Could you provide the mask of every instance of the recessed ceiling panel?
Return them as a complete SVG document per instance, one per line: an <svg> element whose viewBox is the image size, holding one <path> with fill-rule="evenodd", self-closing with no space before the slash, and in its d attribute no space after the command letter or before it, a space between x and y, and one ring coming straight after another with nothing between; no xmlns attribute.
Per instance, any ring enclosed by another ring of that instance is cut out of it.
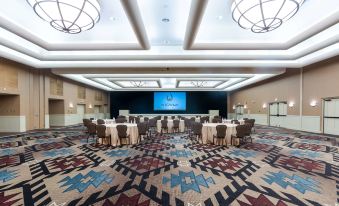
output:
<svg viewBox="0 0 339 206"><path fill-rule="evenodd" d="M152 45L177 45L182 44L185 34L186 26L190 10L191 0L138 0L139 7L141 11L141 13L148 36Z"/></svg>
<svg viewBox="0 0 339 206"><path fill-rule="evenodd" d="M283 43L288 41L301 35L312 35L323 30L318 26L314 26L322 22L321 26L327 27L325 25L335 23L335 19L329 17L339 11L339 7L333 5L339 5L337 0L316 1L310 0L303 3L296 15L289 20L283 23L282 26L270 32L264 33L253 33L250 29L248 30L242 28L233 20L232 15L231 7L233 0L210 0L208 3L195 40L195 44L204 43L228 43L236 48L235 44L241 44L254 43L258 44L279 43ZM314 31L314 29L318 29L318 31Z"/></svg>
<svg viewBox="0 0 339 206"><path fill-rule="evenodd" d="M138 43L137 39L121 4L119 0L103 0L99 1L100 5L100 20L95 24L93 28L87 31L84 31L78 34L68 34L58 31L49 25L49 23L39 18L30 5L24 0L11 0L3 3L5 5L0 8L0 19L6 19L15 25L15 26L20 29L14 32L22 36L28 35L27 32L46 42L51 44L58 43L69 43L76 44L83 43L87 44L104 43L117 43L121 44L126 43Z"/></svg>

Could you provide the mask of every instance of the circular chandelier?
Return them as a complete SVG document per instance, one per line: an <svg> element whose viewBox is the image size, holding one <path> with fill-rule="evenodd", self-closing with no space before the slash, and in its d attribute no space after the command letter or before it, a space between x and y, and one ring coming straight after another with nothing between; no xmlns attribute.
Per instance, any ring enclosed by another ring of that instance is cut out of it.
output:
<svg viewBox="0 0 339 206"><path fill-rule="evenodd" d="M234 0L232 6L232 14L233 18L239 25L241 27L245 29L251 29L252 32L257 33L265 33L273 30L279 27L286 21L295 15L304 1L305 0Z"/></svg>
<svg viewBox="0 0 339 206"><path fill-rule="evenodd" d="M191 84L195 87L200 88L205 86L206 83L207 85L207 82L205 81L191 81Z"/></svg>
<svg viewBox="0 0 339 206"><path fill-rule="evenodd" d="M145 81L130 81L131 85L135 87L139 87L137 88L141 87L143 87L147 84L146 83Z"/></svg>
<svg viewBox="0 0 339 206"><path fill-rule="evenodd" d="M26 0L31 6L39 17L48 22L49 22L52 27L58 30L66 33L75 34L79 33L82 31L88 30L94 27L95 23L99 22L100 16L100 6L97 0Z"/></svg>

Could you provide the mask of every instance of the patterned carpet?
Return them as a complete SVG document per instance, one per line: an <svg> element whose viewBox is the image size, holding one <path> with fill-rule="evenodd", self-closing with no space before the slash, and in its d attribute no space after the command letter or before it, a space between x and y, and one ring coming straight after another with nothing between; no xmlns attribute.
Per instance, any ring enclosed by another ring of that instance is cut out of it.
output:
<svg viewBox="0 0 339 206"><path fill-rule="evenodd" d="M198 144L188 139L186 134L164 135L157 135L151 140L144 141L138 145L113 148L101 145L87 144L86 137L78 126L30 133L25 135L0 138L0 206L23 205L86 205L125 206L173 205L198 206L207 205L276 206L299 205L338 205L339 185L339 159L338 148L335 138L326 136L276 128L260 126L253 135L253 143L248 143L240 148Z"/></svg>

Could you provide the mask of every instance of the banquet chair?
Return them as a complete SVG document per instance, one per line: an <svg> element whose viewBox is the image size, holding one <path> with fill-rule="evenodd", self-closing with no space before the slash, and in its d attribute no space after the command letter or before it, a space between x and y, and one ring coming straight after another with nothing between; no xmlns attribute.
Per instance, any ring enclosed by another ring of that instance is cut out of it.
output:
<svg viewBox="0 0 339 206"><path fill-rule="evenodd" d="M136 142L140 143L141 141L141 136L148 137L148 126L147 122L141 122L143 123L139 123L137 124L138 130L138 141Z"/></svg>
<svg viewBox="0 0 339 206"><path fill-rule="evenodd" d="M97 137L98 137L96 142L98 143L98 139L102 139L102 145L104 142L105 139L106 141L110 146L111 144L111 139L110 135L108 136L106 136L106 126L104 125L97 125L96 127Z"/></svg>
<svg viewBox="0 0 339 206"><path fill-rule="evenodd" d="M222 123L221 119L219 118L213 118L212 121L212 123Z"/></svg>
<svg viewBox="0 0 339 206"><path fill-rule="evenodd" d="M222 117L218 116L215 116L212 118L217 118L218 119Z"/></svg>
<svg viewBox="0 0 339 206"><path fill-rule="evenodd" d="M203 127L202 123L198 122L191 122L192 126L192 131L193 129L192 134L195 138L196 137L197 142L199 143L199 139L200 139L202 143L202 127Z"/></svg>
<svg viewBox="0 0 339 206"><path fill-rule="evenodd" d="M144 122L148 122L149 120L149 118L148 117L144 117Z"/></svg>
<svg viewBox="0 0 339 206"><path fill-rule="evenodd" d="M171 119L174 120L175 118L175 116L171 116Z"/></svg>
<svg viewBox="0 0 339 206"><path fill-rule="evenodd" d="M102 119L98 119L97 122L98 125L101 125L105 124L105 121Z"/></svg>
<svg viewBox="0 0 339 206"><path fill-rule="evenodd" d="M190 120L195 121L195 117L191 117Z"/></svg>
<svg viewBox="0 0 339 206"><path fill-rule="evenodd" d="M255 123L255 119L249 119L248 122L251 126L251 132L253 129L254 134L255 132L255 126L254 128ZM245 122L246 124L246 121Z"/></svg>
<svg viewBox="0 0 339 206"><path fill-rule="evenodd" d="M217 139L217 141L222 142L222 146L224 141L226 142L226 148L227 146L227 141L225 141L226 137L227 126L225 125L218 125L216 126L217 134L215 135L213 135L213 144L215 144L214 140L215 140L216 137Z"/></svg>
<svg viewBox="0 0 339 206"><path fill-rule="evenodd" d="M161 134L163 134L163 131L167 131L168 134L168 123L167 119L163 119L165 120L161 120Z"/></svg>
<svg viewBox="0 0 339 206"><path fill-rule="evenodd" d="M173 120L173 128L172 126L173 130L173 133L177 132L175 131L179 132L180 130L179 131L180 120Z"/></svg>
<svg viewBox="0 0 339 206"><path fill-rule="evenodd" d="M231 122L232 124L236 124L240 125L240 122L237 120L232 120Z"/></svg>
<svg viewBox="0 0 339 206"><path fill-rule="evenodd" d="M129 145L130 143L130 135L127 134L127 125L117 125L116 128L118 132L118 136L120 141L120 145L123 145L122 139L126 139L126 143L128 142Z"/></svg>
<svg viewBox="0 0 339 206"><path fill-rule="evenodd" d="M126 116L120 115L116 118L126 118Z"/></svg>
<svg viewBox="0 0 339 206"><path fill-rule="evenodd" d="M249 120L248 118L243 118L244 121Z"/></svg>
<svg viewBox="0 0 339 206"><path fill-rule="evenodd" d="M245 124L244 125L240 125L236 126L236 135L231 135L231 144L233 144L233 139L236 138L240 140L239 146L242 144L240 143L245 143L248 137L251 139L251 143L252 141L252 137L250 135L250 126Z"/></svg>
<svg viewBox="0 0 339 206"><path fill-rule="evenodd" d="M118 118L114 121L117 123L123 123L127 122L126 118Z"/></svg>
<svg viewBox="0 0 339 206"><path fill-rule="evenodd" d="M151 118L150 120L149 118L148 125L149 135L151 139L152 133L152 132L157 130L157 119L155 118Z"/></svg>
<svg viewBox="0 0 339 206"><path fill-rule="evenodd" d="M168 118L168 116L164 116L164 120L167 120Z"/></svg>
<svg viewBox="0 0 339 206"><path fill-rule="evenodd" d="M91 122L87 125L88 130L87 143L90 137L92 137L94 139L97 133L96 132L96 124Z"/></svg>
<svg viewBox="0 0 339 206"><path fill-rule="evenodd" d="M83 119L83 124L85 128L86 128L85 133L88 133L88 124L92 122L88 119Z"/></svg>
<svg viewBox="0 0 339 206"><path fill-rule="evenodd" d="M129 115L128 120L129 123L134 122L135 118L134 116L130 116Z"/></svg>
<svg viewBox="0 0 339 206"><path fill-rule="evenodd" d="M134 118L136 124L140 123L140 117L135 117L137 118Z"/></svg>

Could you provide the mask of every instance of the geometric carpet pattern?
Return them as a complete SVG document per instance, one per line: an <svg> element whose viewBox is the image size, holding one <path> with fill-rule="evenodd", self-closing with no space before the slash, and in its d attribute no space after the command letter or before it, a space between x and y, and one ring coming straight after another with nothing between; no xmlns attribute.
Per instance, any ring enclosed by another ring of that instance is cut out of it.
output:
<svg viewBox="0 0 339 206"><path fill-rule="evenodd" d="M114 147L89 143L81 127L69 127L28 133L0 138L0 206L25 205L29 206L58 205L148 206L155 205L192 206L233 205L248 206L333 205L339 205L339 157L337 143L335 137L264 126L256 126L256 132L252 134L253 142L237 147L229 147L199 144L190 140L185 133L155 135L149 139L141 141L138 145Z"/></svg>

